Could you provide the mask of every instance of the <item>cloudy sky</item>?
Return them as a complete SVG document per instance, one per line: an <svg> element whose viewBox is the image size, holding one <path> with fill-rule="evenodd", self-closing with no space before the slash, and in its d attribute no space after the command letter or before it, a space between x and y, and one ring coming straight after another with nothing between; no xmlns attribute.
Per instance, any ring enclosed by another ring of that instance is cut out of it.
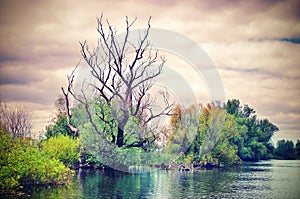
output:
<svg viewBox="0 0 300 199"><path fill-rule="evenodd" d="M41 131L49 121L55 110L54 102L60 92L60 87L66 85L66 77L77 63L81 57L78 41L88 40L91 45L97 41L96 18L103 12L104 16L121 31L124 26L125 16L131 18L138 17L135 28L144 28L150 15L152 27L172 30L188 37L205 49L217 68L223 83L226 99L238 98L242 104L248 104L256 110L260 118L267 118L279 127L280 131L274 136L274 140L283 138L296 140L300 135L300 2L296 0L276 1L271 0L261 1L216 0L210 1L199 1L195 0L185 1L160 0L142 1L126 0L122 1L94 0L96 1L56 0L43 1L35 0L1 0L0 15L0 99L9 103L24 103L33 112L34 132Z"/></svg>

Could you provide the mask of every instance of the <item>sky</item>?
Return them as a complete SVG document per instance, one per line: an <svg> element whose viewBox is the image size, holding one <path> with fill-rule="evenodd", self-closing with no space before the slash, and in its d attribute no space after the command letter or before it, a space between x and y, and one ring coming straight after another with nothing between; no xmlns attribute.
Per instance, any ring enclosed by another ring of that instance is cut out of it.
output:
<svg viewBox="0 0 300 199"><path fill-rule="evenodd" d="M181 34L191 39L204 49L215 65L223 83L226 99L237 99L255 109L260 119L267 118L281 129L273 137L274 142L279 139L291 139L295 141L300 138L300 5L300 1L295 0L277 1L270 0L262 1L217 0L205 1L190 0L186 1L156 0L143 1L131 0L116 0L112 1L104 0L85 1L67 0L47 0L43 1L35 0L0 0L0 100L9 104L20 103L26 105L33 114L33 132L37 133L43 130L55 113L54 103L60 92L60 87L67 84L67 77L81 58L79 41L87 40L92 47L96 42L98 37L96 29L97 25L96 19L102 14L121 32L125 29L125 15L132 19L137 18L134 28L146 28L148 17L152 16L151 27L171 30Z"/></svg>

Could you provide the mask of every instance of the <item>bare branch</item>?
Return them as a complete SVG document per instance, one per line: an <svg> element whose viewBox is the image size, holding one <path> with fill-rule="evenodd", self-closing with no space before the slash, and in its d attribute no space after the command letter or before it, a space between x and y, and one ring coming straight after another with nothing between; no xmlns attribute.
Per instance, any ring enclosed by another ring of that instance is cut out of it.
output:
<svg viewBox="0 0 300 199"><path fill-rule="evenodd" d="M81 93L76 94L73 87L74 75L74 70L68 78L69 85L67 91L62 88L62 92L67 100L69 94L77 101L84 105L86 111L90 122L97 133L107 142L109 141L102 131L99 130L89 107L94 99L90 99L87 95L87 89L90 88L96 92L97 99L102 100L110 107L115 115L115 120L118 130L117 136L111 133L112 140L120 147L124 145L124 128L130 117L137 117L142 124L143 128L147 128L152 134L143 138L141 137L139 141L132 145L141 145L153 142L157 137L155 131L156 128L154 123L150 125L150 121L163 115L169 115L173 105L168 102L170 97L167 92L162 93L165 105L164 109L154 114L153 107L156 101L148 95L148 91L151 89L155 82L155 78L161 74L166 60L164 57L160 57L157 49L152 46L148 38L151 26L151 17L149 17L146 30L137 39L137 43L130 41L130 30L138 18L134 18L131 22L127 16L125 20L126 26L126 31L123 40L118 40L116 36L117 31L106 18L105 22L102 14L97 20L97 31L99 34L98 46L92 51L90 51L86 41L80 42L81 54L91 74L91 79L85 83L82 82ZM104 127L107 131L112 121L107 119L102 111L95 115L105 123ZM126 57L126 53L132 47L134 55ZM116 102L119 107L113 107L112 102ZM117 108L121 114L115 114ZM68 117L72 117L71 112L68 112Z"/></svg>
<svg viewBox="0 0 300 199"><path fill-rule="evenodd" d="M32 114L25 106L19 105L9 106L5 103L0 102L0 125L6 129L10 134L13 137L23 138L31 136L30 132L32 125L31 119L32 115Z"/></svg>

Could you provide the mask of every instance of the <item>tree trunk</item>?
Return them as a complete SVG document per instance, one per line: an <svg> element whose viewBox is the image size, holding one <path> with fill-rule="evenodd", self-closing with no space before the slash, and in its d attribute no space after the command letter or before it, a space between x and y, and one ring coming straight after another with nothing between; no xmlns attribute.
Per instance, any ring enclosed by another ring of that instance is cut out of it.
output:
<svg viewBox="0 0 300 199"><path fill-rule="evenodd" d="M124 132L123 128L118 127L117 141L117 145L118 147L122 147L124 144Z"/></svg>

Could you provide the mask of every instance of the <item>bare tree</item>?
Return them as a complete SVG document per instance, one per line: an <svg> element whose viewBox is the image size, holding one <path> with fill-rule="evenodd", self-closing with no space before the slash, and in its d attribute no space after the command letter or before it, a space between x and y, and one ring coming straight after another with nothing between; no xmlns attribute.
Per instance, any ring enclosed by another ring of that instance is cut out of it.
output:
<svg viewBox="0 0 300 199"><path fill-rule="evenodd" d="M56 108L57 106L58 114L62 114L66 116L67 120L67 122L66 129L67 127L69 131L72 132L73 136L78 137L79 135L79 130L71 124L71 120L72 116L71 111L69 99L69 93L66 91L65 91L63 87L61 88L63 95L59 95L55 103Z"/></svg>
<svg viewBox="0 0 300 199"><path fill-rule="evenodd" d="M32 114L31 113L26 107L19 105L13 106L9 106L5 103L0 102L0 125L6 129L11 135L12 137L23 138L30 136L30 131L32 126L31 119Z"/></svg>
<svg viewBox="0 0 300 199"><path fill-rule="evenodd" d="M149 18L147 28L140 35L136 44L130 40L130 29L137 19L130 21L126 16L126 29L125 36L121 40L116 37L116 30L110 24L108 20L103 20L103 15L97 20L98 24L97 30L100 36L97 47L91 51L86 41L80 43L82 57L89 69L93 82L83 82L79 93L75 91L73 83L77 66L68 78L69 83L67 90L61 89L67 100L70 94L85 107L89 120L96 131L101 135L104 134L97 127L93 118L89 105L90 100L88 99L87 87L92 88L98 99L103 100L113 110L118 129L118 133L109 140L103 136L107 142L116 144L119 148L124 145L124 128L130 117L134 116L139 119L142 128L150 134L144 135L140 137L138 142L132 144L127 147L141 146L145 143L153 142L156 138L155 130L158 125L153 121L163 115L169 115L174 104L169 102L170 97L167 91L160 92L164 102L164 107L160 110L154 110L155 101L154 97L149 94L149 91L155 83L155 78L162 73L163 67L166 61L165 57L159 56L158 50L153 47L148 39L150 28L150 23L151 17ZM110 123L103 117L99 116L104 123ZM69 104L68 100L65 101Z"/></svg>

